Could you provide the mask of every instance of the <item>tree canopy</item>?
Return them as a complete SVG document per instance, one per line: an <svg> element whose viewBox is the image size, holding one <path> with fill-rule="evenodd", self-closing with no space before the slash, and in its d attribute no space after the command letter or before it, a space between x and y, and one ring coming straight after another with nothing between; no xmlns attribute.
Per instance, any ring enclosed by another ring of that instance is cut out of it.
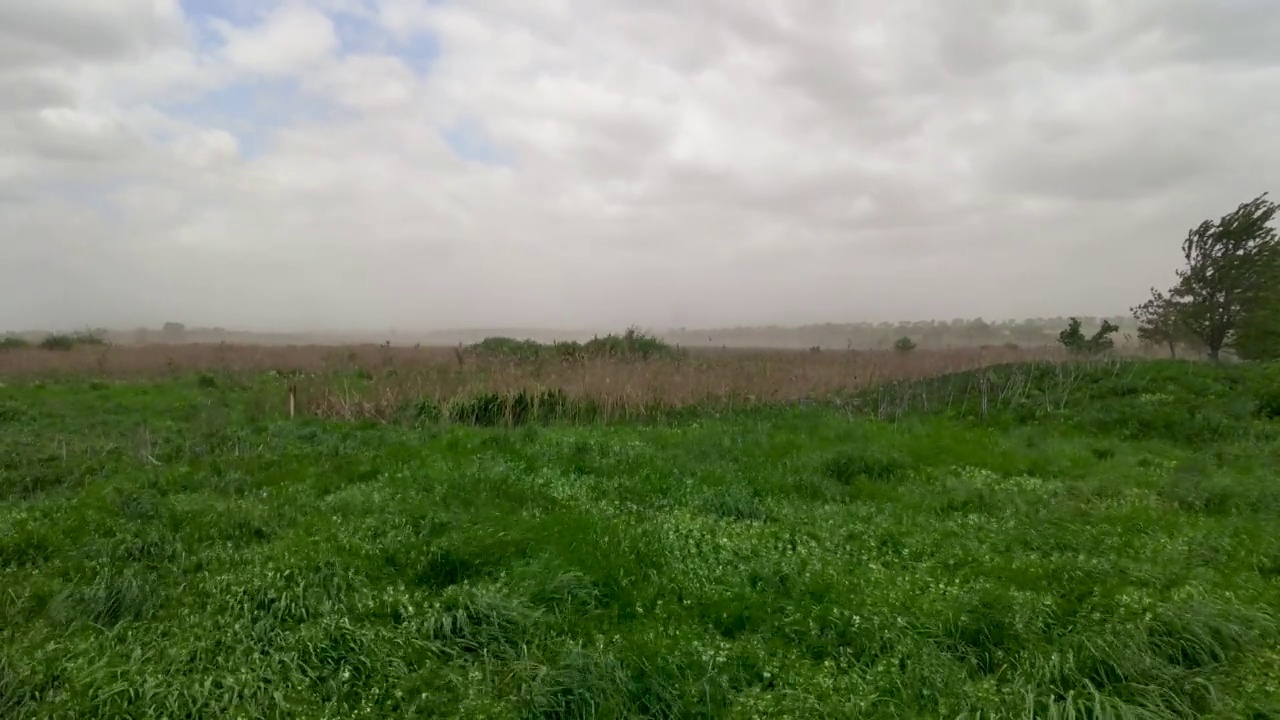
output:
<svg viewBox="0 0 1280 720"><path fill-rule="evenodd" d="M1178 282L1166 294L1153 289L1151 299L1132 309L1140 323L1139 338L1168 346L1173 353L1179 343L1188 340L1202 344L1211 359L1217 360L1225 347L1245 358L1280 357L1280 239L1271 223L1280 207L1268 200L1265 192L1215 221L1207 220L1189 231L1182 247L1186 265L1177 271Z"/></svg>

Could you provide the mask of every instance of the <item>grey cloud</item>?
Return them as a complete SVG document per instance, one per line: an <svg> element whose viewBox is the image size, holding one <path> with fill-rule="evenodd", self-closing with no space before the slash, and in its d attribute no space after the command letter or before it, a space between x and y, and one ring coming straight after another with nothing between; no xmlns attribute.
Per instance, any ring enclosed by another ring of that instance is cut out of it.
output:
<svg viewBox="0 0 1280 720"><path fill-rule="evenodd" d="M54 106L66 106L74 102L76 97L75 89L70 82L57 76L30 74L10 74L0 73L0 97L5 98L0 112L11 113Z"/></svg>
<svg viewBox="0 0 1280 720"><path fill-rule="evenodd" d="M255 62L276 69L321 102L348 108L277 129L247 158L223 132L255 127L251 114L224 128L211 119L167 116L158 103L172 91L197 95L212 85L205 67L229 83L244 77L183 41L181 16L149 15L150 0L97 16L59 4L23 0L0 7L0 27L23 42L0 44L0 229L50 241L22 245L22 271L4 270L3 323L170 320L244 326L416 326L664 323L678 313L686 324L1120 312L1170 277L1185 228L1227 210L1280 180L1275 42L1280 7L1271 2L1171 0L1013 2L761 0L564 0L559 3L295 0L383 21L387 37L361 37L362 47L388 52L413 36L434 36L443 54L425 73L380 55L348 56L341 42L301 63L278 57L271 43L255 48ZM481 124L514 162L496 167L455 157L440 132L467 118ZM69 300L38 293L47 306L9 300L39 278L45 286L103 269ZM61 186L98 188L99 213ZM272 7L245 4L234 19L267 18ZM76 26L107 24L102 37L83 38ZM75 14L67 28L49 23L54 11ZM77 232L93 246L66 244ZM162 312L146 296L166 297Z"/></svg>
<svg viewBox="0 0 1280 720"><path fill-rule="evenodd" d="M182 24L174 22L180 15L174 0L113 0L109 3L88 3L75 0L7 0L0 4L0 45L36 46L55 51L69 58L94 61L108 61L143 52L155 44L178 42L183 38Z"/></svg>
<svg viewBox="0 0 1280 720"><path fill-rule="evenodd" d="M1215 2L1204 0L1149 0L1148 6L1135 24L1139 27L1155 27L1170 35L1178 57L1188 62L1207 63L1239 63L1257 66L1273 66L1280 61L1280 44L1275 40L1280 34L1280 7L1270 0L1222 0Z"/></svg>
<svg viewBox="0 0 1280 720"><path fill-rule="evenodd" d="M113 117L86 115L64 108L51 108L34 115L26 115L15 118L14 129L27 150L40 157L58 161L106 162L118 159L126 159L129 154L144 149L144 143Z"/></svg>

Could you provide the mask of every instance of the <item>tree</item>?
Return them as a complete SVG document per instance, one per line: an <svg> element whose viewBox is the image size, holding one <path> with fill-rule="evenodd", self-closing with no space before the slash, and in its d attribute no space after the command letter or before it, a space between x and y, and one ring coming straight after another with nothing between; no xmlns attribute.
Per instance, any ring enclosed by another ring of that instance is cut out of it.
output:
<svg viewBox="0 0 1280 720"><path fill-rule="evenodd" d="M1148 343L1167 347L1172 358L1177 358L1177 346L1185 338L1186 330L1179 315L1180 305L1167 295L1151 287L1151 298L1130 310L1139 324L1137 334L1140 339Z"/></svg>
<svg viewBox="0 0 1280 720"><path fill-rule="evenodd" d="M908 353L916 349L917 345L909 336L903 336L893 343L894 350L900 353Z"/></svg>
<svg viewBox="0 0 1280 720"><path fill-rule="evenodd" d="M1280 358L1280 286L1276 280L1266 284L1251 301L1251 306L1243 317L1232 341L1232 348L1238 357L1245 360L1264 360Z"/></svg>
<svg viewBox="0 0 1280 720"><path fill-rule="evenodd" d="M1280 281L1280 240L1270 224L1280 207L1266 199L1266 192L1214 222L1207 220L1189 232L1183 246L1186 267L1178 271L1179 282L1169 293L1178 307L1177 315L1182 325L1205 346L1211 360L1219 360L1221 349L1234 347L1243 329L1268 327L1277 310L1276 293L1268 285ZM1257 345L1247 342L1249 352L1264 352L1267 342L1260 340L1268 333L1245 332L1244 337L1257 339Z"/></svg>
<svg viewBox="0 0 1280 720"><path fill-rule="evenodd" d="M1059 343L1072 353L1082 355L1095 355L1113 348L1115 343L1110 336L1119 330L1119 327L1104 319L1099 329L1091 337L1086 337L1082 331L1080 318L1072 317L1069 322L1068 327L1059 333Z"/></svg>

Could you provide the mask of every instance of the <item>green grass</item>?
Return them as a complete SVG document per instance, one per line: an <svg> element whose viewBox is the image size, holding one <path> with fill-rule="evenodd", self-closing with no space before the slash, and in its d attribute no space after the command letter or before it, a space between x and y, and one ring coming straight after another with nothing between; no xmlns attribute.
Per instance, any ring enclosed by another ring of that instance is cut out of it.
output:
<svg viewBox="0 0 1280 720"><path fill-rule="evenodd" d="M856 718L1280 718L1280 481L1280 429L1267 395L1273 370L1155 363L1080 369L1069 391L1046 368L1010 368L869 394L861 403L685 414L662 423L478 427L433 416L389 424L286 421L260 403L260 390L286 381L201 377L126 384L84 381L0 386L0 717ZM981 376L1024 388L979 407Z"/></svg>

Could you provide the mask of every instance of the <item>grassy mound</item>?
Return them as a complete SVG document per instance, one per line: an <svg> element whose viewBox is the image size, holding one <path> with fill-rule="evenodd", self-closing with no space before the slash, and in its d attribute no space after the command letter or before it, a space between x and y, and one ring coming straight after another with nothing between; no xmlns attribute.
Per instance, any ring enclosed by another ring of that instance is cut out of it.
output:
<svg viewBox="0 0 1280 720"><path fill-rule="evenodd" d="M1265 364L1216 365L1197 362L1163 361L1107 361L1086 363L1036 363L999 366L921 381L892 384L858 396L856 404L882 418L900 418L915 415L941 415L1005 425L1063 425L1131 440L1156 439L1209 444L1237 433L1272 432L1271 425L1257 425L1254 421L1280 419L1280 366Z"/></svg>

